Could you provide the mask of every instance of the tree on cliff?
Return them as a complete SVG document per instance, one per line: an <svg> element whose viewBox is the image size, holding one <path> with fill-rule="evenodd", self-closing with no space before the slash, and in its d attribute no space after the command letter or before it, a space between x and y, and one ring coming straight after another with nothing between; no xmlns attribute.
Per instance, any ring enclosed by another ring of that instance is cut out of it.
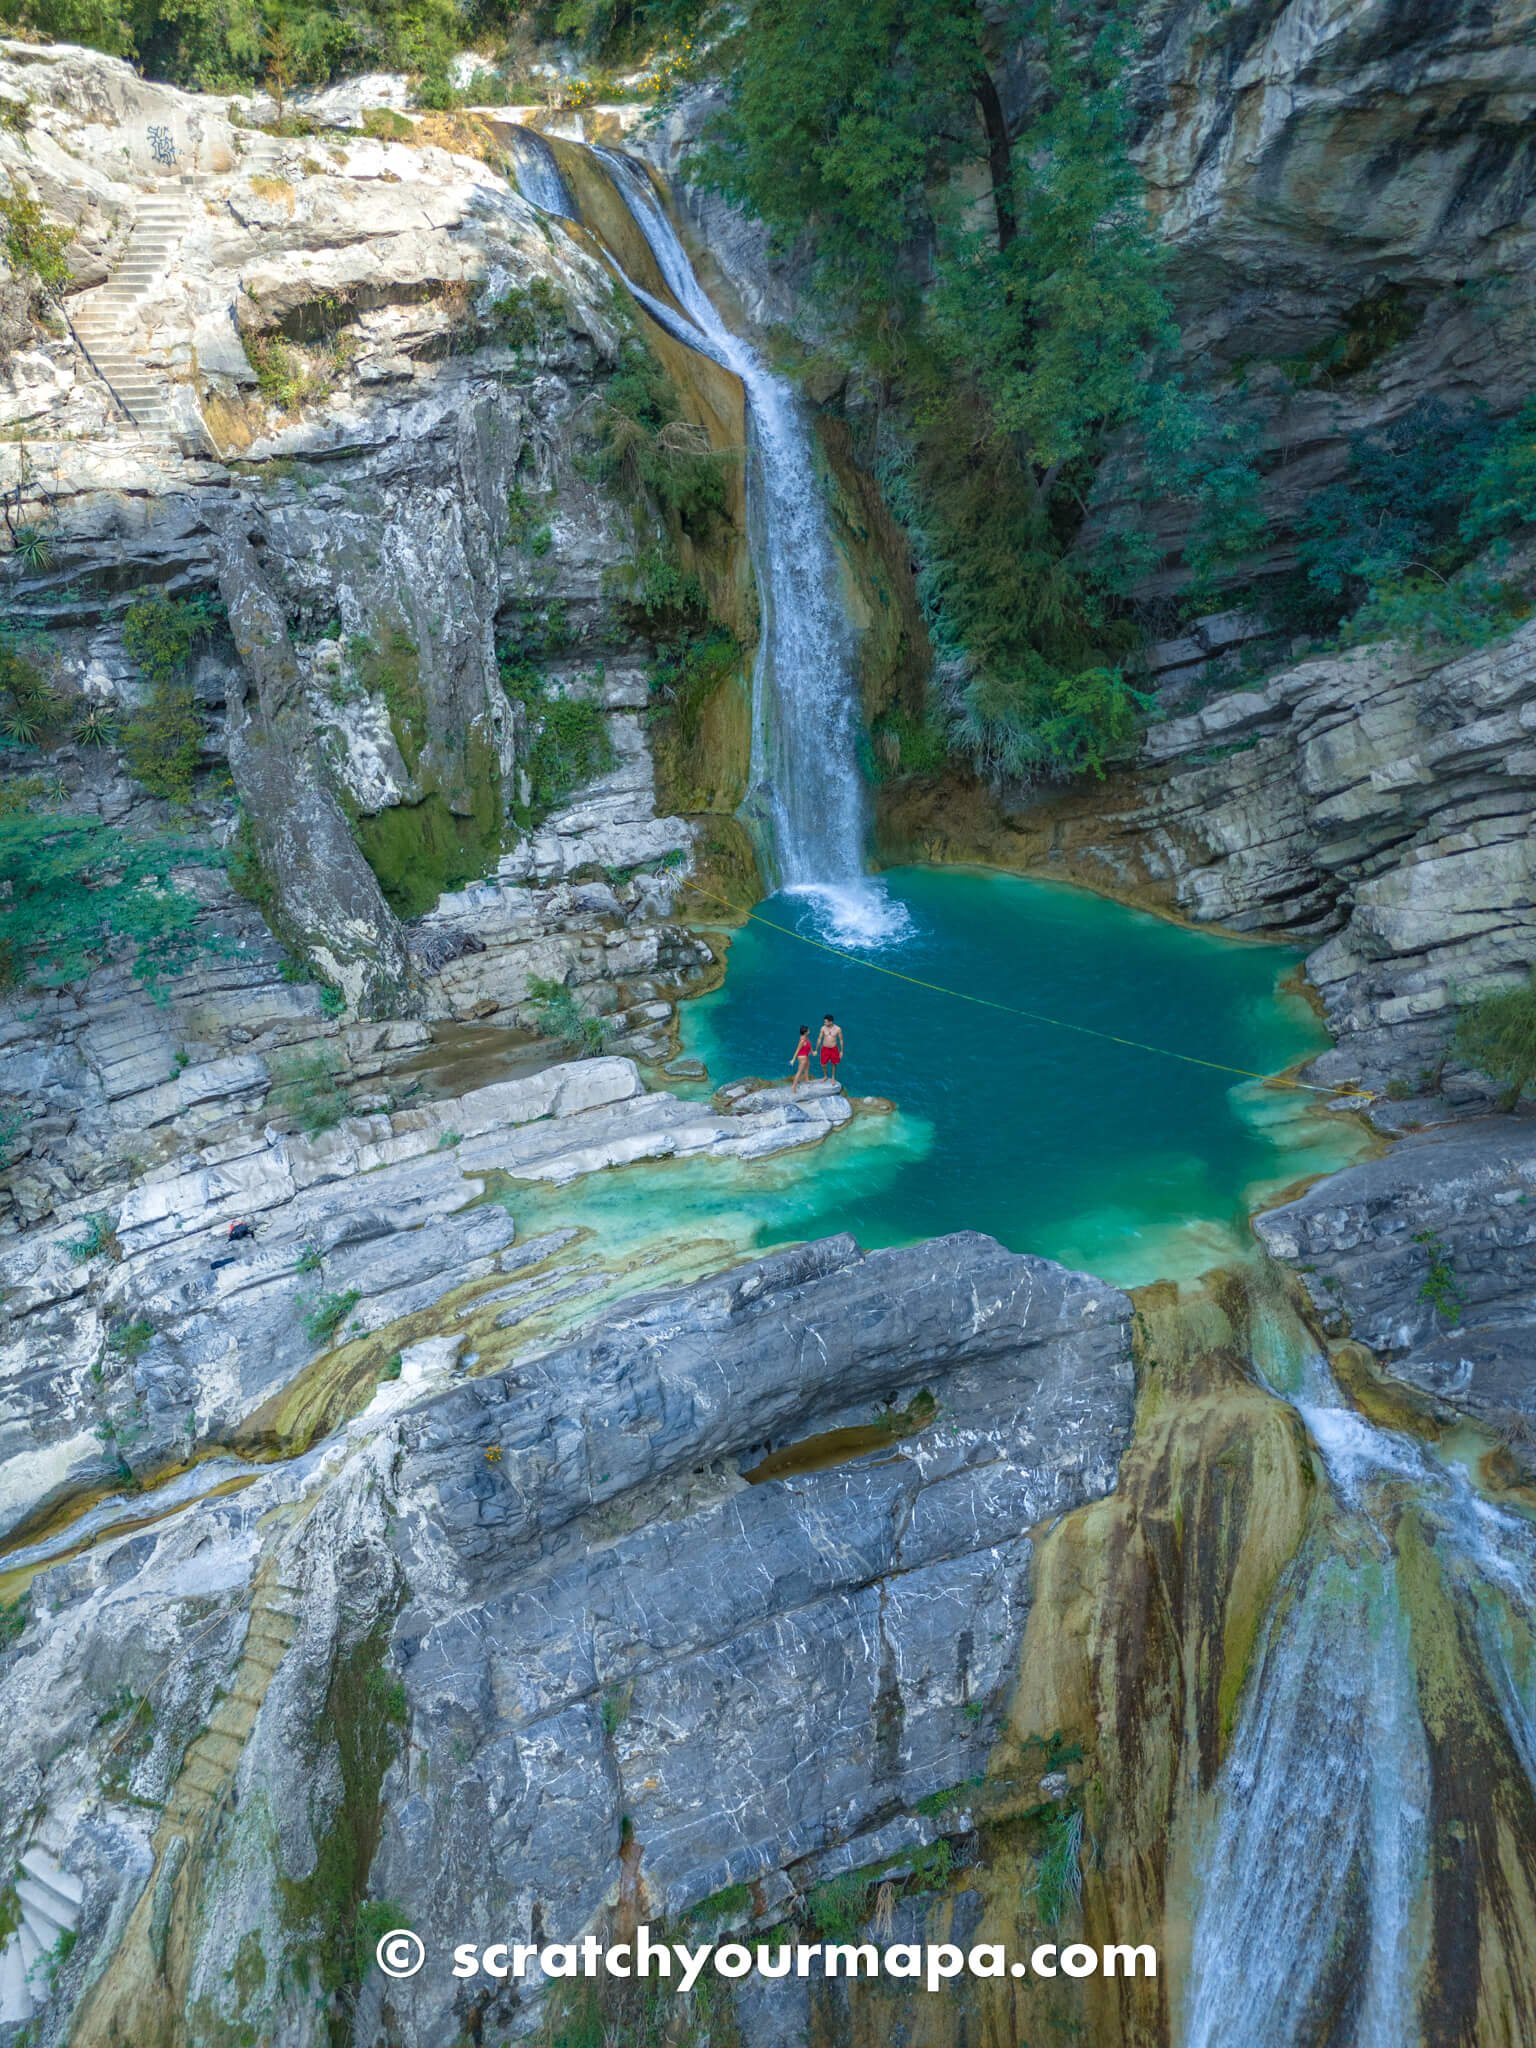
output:
<svg viewBox="0 0 1536 2048"><path fill-rule="evenodd" d="M1188 404L1155 370L1174 333L1139 179L1130 161L1119 80L1130 29L1116 4L1089 16L1048 0L882 0L848 9L831 0L759 0L742 35L726 113L703 163L713 182L768 223L780 245L807 249L818 284L845 317L851 353L881 374L886 419L900 422L900 445L884 451L896 505L918 544L931 627L957 683L950 733L984 769L1006 775L1094 768L1135 733L1134 700L1119 670L1129 636L1092 565L1073 557L1100 459L1116 435L1155 422L1191 438Z"/></svg>

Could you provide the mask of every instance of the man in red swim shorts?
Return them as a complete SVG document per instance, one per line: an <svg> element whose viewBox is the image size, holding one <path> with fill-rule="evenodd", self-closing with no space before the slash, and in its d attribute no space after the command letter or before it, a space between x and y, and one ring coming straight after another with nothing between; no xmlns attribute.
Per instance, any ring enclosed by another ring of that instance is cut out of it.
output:
<svg viewBox="0 0 1536 2048"><path fill-rule="evenodd" d="M843 1034L831 1013L827 1013L817 1041L823 1079L835 1081L843 1053Z"/></svg>

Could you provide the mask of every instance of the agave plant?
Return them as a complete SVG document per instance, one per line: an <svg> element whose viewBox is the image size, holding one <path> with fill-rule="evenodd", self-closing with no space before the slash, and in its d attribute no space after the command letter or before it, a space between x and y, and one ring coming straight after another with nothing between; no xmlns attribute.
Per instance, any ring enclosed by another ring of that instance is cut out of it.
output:
<svg viewBox="0 0 1536 2048"><path fill-rule="evenodd" d="M110 706L90 703L81 714L74 728L74 738L80 745L103 746L114 744L118 736L118 721Z"/></svg>
<svg viewBox="0 0 1536 2048"><path fill-rule="evenodd" d="M27 522L16 528L13 534L13 556L29 568L38 569L45 567L51 559L52 543L48 528L36 522Z"/></svg>
<svg viewBox="0 0 1536 2048"><path fill-rule="evenodd" d="M10 700L0 706L0 735L14 744L30 746L37 743L45 727L44 708L32 700Z"/></svg>

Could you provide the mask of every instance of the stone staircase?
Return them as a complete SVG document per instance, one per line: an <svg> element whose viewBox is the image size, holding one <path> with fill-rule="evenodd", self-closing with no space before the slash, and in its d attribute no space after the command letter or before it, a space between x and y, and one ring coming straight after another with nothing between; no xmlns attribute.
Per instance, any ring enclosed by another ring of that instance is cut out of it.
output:
<svg viewBox="0 0 1536 2048"><path fill-rule="evenodd" d="M297 1595L268 1564L257 1573L246 1636L227 1692L219 1699L208 1725L189 1743L153 1839L158 1871L167 1869L167 1853L177 1838L189 1844L224 1801L268 1687L298 1628ZM42 1827L21 1859L11 1888L0 1886L0 1912L9 1907L14 1929L0 1945L0 2027L28 2022L47 2003L52 1991L52 1961L61 1954L60 1939L78 1928L84 1887L66 1871ZM157 1887L151 1881L137 1902L121 1947L131 1955L148 1940Z"/></svg>
<svg viewBox="0 0 1536 2048"><path fill-rule="evenodd" d="M224 1798L268 1687L297 1631L296 1595L267 1569L257 1576L246 1638L227 1693L219 1701L206 1728L190 1743L167 1801L155 1844L162 1860L171 1835L194 1836L207 1816Z"/></svg>
<svg viewBox="0 0 1536 2048"><path fill-rule="evenodd" d="M0 2026L24 2024L46 2004L51 1992L51 1966L78 1927L83 1891L81 1883L67 1872L48 1840L45 1825L22 1855L13 1880L15 1927L0 1949Z"/></svg>
<svg viewBox="0 0 1536 2048"><path fill-rule="evenodd" d="M141 199L126 249L107 283L79 297L68 307L73 327L96 366L132 415L133 425L149 439L173 439L177 430L167 379L145 365L137 341L140 313L152 302L156 288L165 277L200 204L195 187L180 183L162 186Z"/></svg>

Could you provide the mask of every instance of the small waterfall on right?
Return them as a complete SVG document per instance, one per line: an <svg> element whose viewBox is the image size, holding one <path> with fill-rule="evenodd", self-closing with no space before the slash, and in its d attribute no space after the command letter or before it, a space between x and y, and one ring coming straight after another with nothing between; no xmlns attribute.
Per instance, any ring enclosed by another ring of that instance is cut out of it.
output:
<svg viewBox="0 0 1536 2048"><path fill-rule="evenodd" d="M1264 2048L1348 2039L1357 2048L1404 2048L1416 2032L1415 1923L1423 1914L1429 1763L1393 1563L1365 1539L1359 1549L1303 1553L1282 1595L1217 1787L1218 1820L1206 1853L1191 1952L1186 2048L1229 2048L1262 2012ZM1339 1934L1355 1913L1363 1914L1367 1929L1353 2028L1329 2032Z"/></svg>
<svg viewBox="0 0 1536 2048"><path fill-rule="evenodd" d="M1421 2020L1432 1914L1434 1767L1424 1715L1423 1644L1416 1643L1398 1556L1398 1519L1412 1517L1463 1615L1517 1767L1529 1778L1536 1765L1536 1688L1529 1629L1536 1612L1536 1526L1482 1499L1462 1466L1415 1438L1375 1423L1346 1402L1322 1353L1269 1325L1255 1349L1260 1378L1303 1419L1333 1493L1281 1582L1213 1790L1212 1810L1196 1855L1197 1887L1181 2038L1183 2048L1220 2048L1251 2034L1267 2048L1406 2048L1425 2037Z"/></svg>

